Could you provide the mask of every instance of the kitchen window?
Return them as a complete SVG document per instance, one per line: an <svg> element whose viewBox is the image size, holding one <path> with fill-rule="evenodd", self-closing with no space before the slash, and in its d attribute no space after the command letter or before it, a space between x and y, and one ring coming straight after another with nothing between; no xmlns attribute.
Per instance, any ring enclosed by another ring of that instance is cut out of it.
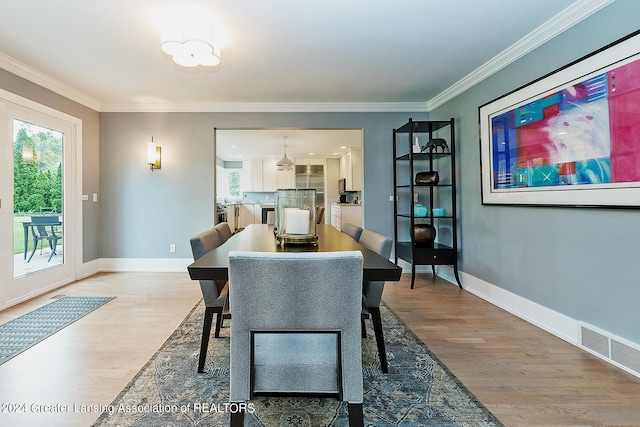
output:
<svg viewBox="0 0 640 427"><path fill-rule="evenodd" d="M241 190L240 192L241 187L240 182L241 184L241 176L239 171L228 171L227 176L227 185L228 193L229 197L241 197Z"/></svg>

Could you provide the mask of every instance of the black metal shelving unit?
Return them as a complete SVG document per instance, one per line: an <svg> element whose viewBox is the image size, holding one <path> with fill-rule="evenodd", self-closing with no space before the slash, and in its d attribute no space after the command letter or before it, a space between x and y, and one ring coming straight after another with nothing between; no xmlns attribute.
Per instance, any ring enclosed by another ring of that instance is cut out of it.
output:
<svg viewBox="0 0 640 427"><path fill-rule="evenodd" d="M414 121L410 118L407 123L393 131L394 183L394 217L395 261L401 259L411 264L411 288L414 287L416 265L431 265L433 274L436 274L435 265L451 265L458 285L462 289L458 269L458 248L456 190L454 118L447 121ZM430 224L436 229L436 238L432 248L416 244L412 231L414 225L423 223ZM438 184L420 185L415 183L416 173L438 171L439 179ZM427 142L440 137L446 141L447 149L439 147L434 150L422 150ZM416 216L415 206L419 204L424 205L427 210L426 216ZM433 208L445 209L444 215L434 215Z"/></svg>

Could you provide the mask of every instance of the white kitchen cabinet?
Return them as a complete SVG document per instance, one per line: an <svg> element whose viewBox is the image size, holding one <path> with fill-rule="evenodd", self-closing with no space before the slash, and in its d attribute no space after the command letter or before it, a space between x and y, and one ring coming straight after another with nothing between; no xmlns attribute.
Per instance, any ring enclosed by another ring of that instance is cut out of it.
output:
<svg viewBox="0 0 640 427"><path fill-rule="evenodd" d="M255 223L255 204L240 204L239 207L239 211L238 224L236 224L237 228L240 229L245 228L249 225Z"/></svg>
<svg viewBox="0 0 640 427"><path fill-rule="evenodd" d="M262 159L262 187L261 191L275 191L277 188L277 165L276 167L277 159Z"/></svg>
<svg viewBox="0 0 640 427"><path fill-rule="evenodd" d="M232 205L228 205L226 209L227 222L229 226L233 233L234 232L236 231L238 227L239 209L239 205L233 204Z"/></svg>
<svg viewBox="0 0 640 427"><path fill-rule="evenodd" d="M295 188L295 172L293 168L289 170L285 171L276 171L276 188L273 190L280 189L288 189Z"/></svg>
<svg viewBox="0 0 640 427"><path fill-rule="evenodd" d="M362 177L363 173L362 168L362 155L361 150L352 150L351 162L352 166L352 191L362 191Z"/></svg>
<svg viewBox="0 0 640 427"><path fill-rule="evenodd" d="M330 213L331 217L330 222L336 229L341 230L343 224L348 223L361 227L363 223L362 218L362 205L356 204L331 204Z"/></svg>
<svg viewBox="0 0 640 427"><path fill-rule="evenodd" d="M361 151L358 149L352 149L340 157L340 172L341 178L346 178L346 191L362 191L362 166Z"/></svg>
<svg viewBox="0 0 640 427"><path fill-rule="evenodd" d="M341 209L339 204L331 204L330 211L330 224L340 231L341 231Z"/></svg>
<svg viewBox="0 0 640 427"><path fill-rule="evenodd" d="M261 160L261 182L259 188L257 182L255 191L261 191L270 192L275 191L278 189L291 188L295 188L295 172L293 168L289 170L285 171L278 170L276 164L279 159L272 158ZM257 172L257 166L256 168L256 174Z"/></svg>
<svg viewBox="0 0 640 427"><path fill-rule="evenodd" d="M348 180L347 181L351 181L350 175L351 176L352 175L351 170L351 152L349 151L340 157L340 178L344 178ZM347 185L350 185L349 182L347 182Z"/></svg>
<svg viewBox="0 0 640 427"><path fill-rule="evenodd" d="M254 223L257 224L261 224L262 222L262 205L260 204L255 204L254 207Z"/></svg>
<svg viewBox="0 0 640 427"><path fill-rule="evenodd" d="M295 158L294 161L295 165L324 165L324 159L322 158Z"/></svg>
<svg viewBox="0 0 640 427"><path fill-rule="evenodd" d="M341 224L349 223L357 226L362 227L362 205L354 204L340 204L341 212Z"/></svg>
<svg viewBox="0 0 640 427"><path fill-rule="evenodd" d="M263 164L262 159L253 159L250 161L251 171L251 186L250 184L251 191L263 191Z"/></svg>
<svg viewBox="0 0 640 427"><path fill-rule="evenodd" d="M240 192L242 193L252 191L252 167L251 160L242 160L242 168L237 170L240 174Z"/></svg>

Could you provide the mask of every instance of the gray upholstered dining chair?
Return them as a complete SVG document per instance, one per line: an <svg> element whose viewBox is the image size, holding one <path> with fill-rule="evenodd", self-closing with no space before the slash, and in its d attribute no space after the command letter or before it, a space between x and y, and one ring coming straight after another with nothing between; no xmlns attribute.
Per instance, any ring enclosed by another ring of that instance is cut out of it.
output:
<svg viewBox="0 0 640 427"><path fill-rule="evenodd" d="M230 310L233 316L230 334L230 402L241 404L257 396L274 394L285 395L331 395L348 402L349 424L363 426L362 405L363 397L362 354L360 332L361 323L363 258L360 251L326 252L253 252L231 251L229 255ZM242 425L244 413L231 413L231 426Z"/></svg>
<svg viewBox="0 0 640 427"><path fill-rule="evenodd" d="M226 222L223 222L219 223L214 227L219 234L221 238L222 243L226 242L233 234L228 223Z"/></svg>
<svg viewBox="0 0 640 427"><path fill-rule="evenodd" d="M387 374L388 368L380 310L380 305L385 282L381 281L364 281L362 294L363 300L363 319L362 324L363 336L365 336L364 319L370 316L372 321L379 357L382 372ZM359 243L366 248L375 252L388 259L390 255L392 246L392 239L374 231L365 229L360 236Z"/></svg>
<svg viewBox="0 0 640 427"><path fill-rule="evenodd" d="M205 305L205 312L198 368L199 373L204 372L204 367L213 317L216 313L216 323L214 336L218 339L223 321L223 311L227 301L228 291L228 283L223 281L203 280L199 281ZM190 239L193 257L195 261L203 255L221 245L222 241L218 232L214 227L197 235Z"/></svg>
<svg viewBox="0 0 640 427"><path fill-rule="evenodd" d="M354 240L359 241L361 234L364 230L360 227L350 223L346 223L341 226L341 231L346 234L352 237Z"/></svg>

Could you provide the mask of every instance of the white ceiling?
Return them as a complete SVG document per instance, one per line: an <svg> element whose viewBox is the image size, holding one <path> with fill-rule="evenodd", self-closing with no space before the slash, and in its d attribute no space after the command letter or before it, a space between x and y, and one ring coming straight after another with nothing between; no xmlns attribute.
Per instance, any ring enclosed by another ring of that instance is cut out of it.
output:
<svg viewBox="0 0 640 427"><path fill-rule="evenodd" d="M320 159L325 158L337 158L353 148L360 148L362 143L362 131L357 129L223 129L216 131L216 156L223 160L231 161L246 160L253 158L275 158L280 161L284 154L284 137L287 136L287 143L286 154L292 160L310 158Z"/></svg>
<svg viewBox="0 0 640 427"><path fill-rule="evenodd" d="M510 0L200 0L0 0L0 67L99 111L426 111L437 106L613 1L609 0L537 0L529 2ZM289 157L309 157L310 150L323 157L336 157L332 153L346 151L339 146L360 146L361 131L277 129L266 132L222 132L217 139L218 156L230 161L239 155L228 147L244 140L244 158L282 156L283 137L288 135ZM222 64L212 69L187 69L177 66L160 49L160 24L168 20L196 18L212 25L222 41Z"/></svg>
<svg viewBox="0 0 640 427"><path fill-rule="evenodd" d="M244 104L289 104L288 108L301 104L319 103L362 109L364 103L393 105L407 104L405 111L414 111L428 102L513 46L524 52L550 32L552 37L612 0L539 0L528 2L509 0L322 0L63 0L0 0L0 66L51 88L100 111L165 110L211 111L223 104L236 111ZM177 66L159 49L160 23L180 17L196 18L214 25L222 40L222 65L213 69L185 69Z"/></svg>

